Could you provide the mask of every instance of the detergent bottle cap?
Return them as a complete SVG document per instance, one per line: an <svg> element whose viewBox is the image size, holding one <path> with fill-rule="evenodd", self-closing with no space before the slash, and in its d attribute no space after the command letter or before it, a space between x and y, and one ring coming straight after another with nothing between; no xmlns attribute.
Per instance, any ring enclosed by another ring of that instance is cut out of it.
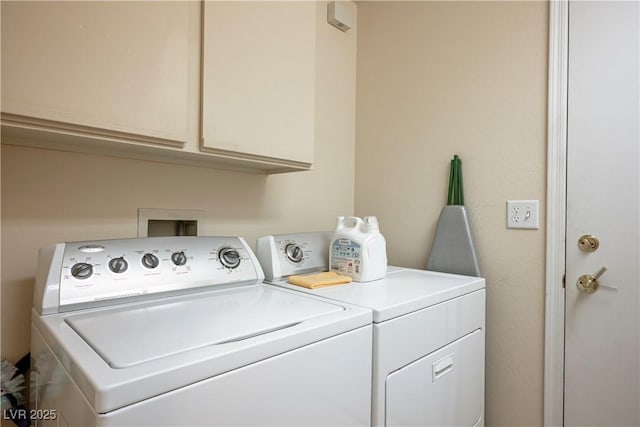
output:
<svg viewBox="0 0 640 427"><path fill-rule="evenodd" d="M370 233L379 233L379 224L376 216L365 216L364 219L365 228L365 232Z"/></svg>

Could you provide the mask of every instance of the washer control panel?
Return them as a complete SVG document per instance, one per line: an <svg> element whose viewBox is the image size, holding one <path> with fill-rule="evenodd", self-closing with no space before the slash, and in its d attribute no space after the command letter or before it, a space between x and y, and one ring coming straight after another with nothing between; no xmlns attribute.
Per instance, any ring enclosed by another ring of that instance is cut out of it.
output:
<svg viewBox="0 0 640 427"><path fill-rule="evenodd" d="M329 247L333 233L326 231L321 232L296 233L267 236L259 238L256 245L256 254L265 274L265 282L275 282L283 279L290 275L324 271L328 271Z"/></svg>
<svg viewBox="0 0 640 427"><path fill-rule="evenodd" d="M171 291L176 292L209 286L243 284L261 282L263 275L255 257L243 239L238 237L159 237L66 243L56 245L55 251L63 253L51 258L61 260L59 276L59 307L114 300Z"/></svg>

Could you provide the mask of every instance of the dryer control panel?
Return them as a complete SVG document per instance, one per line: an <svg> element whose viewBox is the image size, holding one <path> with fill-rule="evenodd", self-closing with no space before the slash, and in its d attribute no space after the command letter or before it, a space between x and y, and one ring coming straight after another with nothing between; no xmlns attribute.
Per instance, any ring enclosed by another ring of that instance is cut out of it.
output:
<svg viewBox="0 0 640 427"><path fill-rule="evenodd" d="M284 234L267 236L259 238L256 245L256 254L265 274L265 281L272 283L283 279L291 275L315 272L328 271L329 265L329 247L333 232L327 231L315 232Z"/></svg>
<svg viewBox="0 0 640 427"><path fill-rule="evenodd" d="M38 274L35 293L42 292L44 296L34 295L34 306L43 310L52 304L51 298L45 298L48 294L57 293L57 308L54 312L74 310L79 307L110 305L138 297L152 297L157 294L170 292L175 294L205 287L241 285L260 282L263 278L263 273L253 253L241 237L156 237L63 243L41 250L38 266Z"/></svg>

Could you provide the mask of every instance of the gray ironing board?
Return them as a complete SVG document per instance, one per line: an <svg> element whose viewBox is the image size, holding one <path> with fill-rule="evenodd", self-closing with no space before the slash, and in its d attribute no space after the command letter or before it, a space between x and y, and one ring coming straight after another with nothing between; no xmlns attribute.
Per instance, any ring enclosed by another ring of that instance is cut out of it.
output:
<svg viewBox="0 0 640 427"><path fill-rule="evenodd" d="M451 161L449 187L447 205L442 210L438 222L430 255L427 264L426 270L480 277L481 276L478 262L474 247L466 211L464 206L464 196L462 174L462 161L456 154Z"/></svg>
<svg viewBox="0 0 640 427"><path fill-rule="evenodd" d="M465 207L452 205L443 207L439 218L430 256L427 263L426 270L481 277L480 270L474 247Z"/></svg>

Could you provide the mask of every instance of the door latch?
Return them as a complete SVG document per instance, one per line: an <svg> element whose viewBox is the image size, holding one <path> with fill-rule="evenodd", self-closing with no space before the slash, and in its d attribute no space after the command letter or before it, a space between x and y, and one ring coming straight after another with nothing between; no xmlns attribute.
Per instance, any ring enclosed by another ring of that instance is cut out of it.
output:
<svg viewBox="0 0 640 427"><path fill-rule="evenodd" d="M597 279L602 276L608 269L604 266L593 275L586 274L579 277L576 284L579 290L586 293L593 293L597 291L600 285Z"/></svg>
<svg viewBox="0 0 640 427"><path fill-rule="evenodd" d="M578 240L578 247L584 252L593 252L597 250L599 246L599 240L595 236L586 234L581 236Z"/></svg>

